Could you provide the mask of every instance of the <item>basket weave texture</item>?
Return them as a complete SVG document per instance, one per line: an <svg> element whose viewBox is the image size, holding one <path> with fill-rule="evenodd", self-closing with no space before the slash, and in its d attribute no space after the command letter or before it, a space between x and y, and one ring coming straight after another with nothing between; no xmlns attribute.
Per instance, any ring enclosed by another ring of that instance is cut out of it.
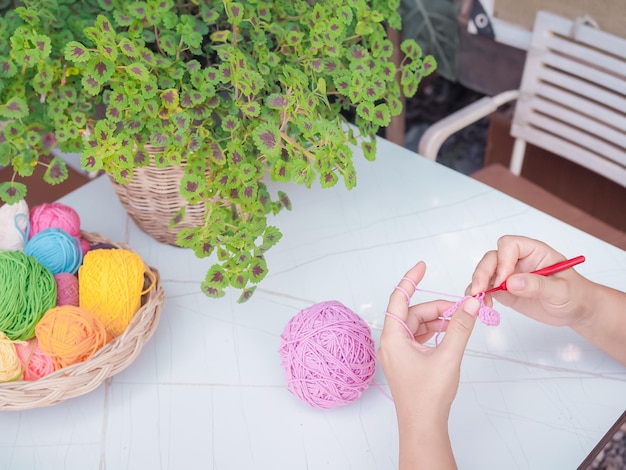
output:
<svg viewBox="0 0 626 470"><path fill-rule="evenodd" d="M176 246L177 233L181 228L201 225L205 211L204 204L189 204L181 195L179 189L181 180L184 174L183 164L159 169L155 164L154 157L159 154L160 149L146 145L145 150L150 154L150 163L146 166L133 169L133 180L127 184L117 183L110 174L109 179L122 205L141 230L160 242ZM185 206L185 220L177 225L175 229L170 229L168 225L175 214L182 206Z"/></svg>
<svg viewBox="0 0 626 470"><path fill-rule="evenodd" d="M0 410L23 410L54 405L71 398L85 394L95 389L106 379L125 369L134 361L157 328L165 298L158 271L154 268L146 266L156 279L155 285L142 298L142 304L124 333L114 339L95 353L89 360L60 369L35 381L17 381L0 383ZM127 245L115 243L96 233L83 231L82 235L90 244L103 243L130 250ZM146 285L153 281L151 276L146 276Z"/></svg>

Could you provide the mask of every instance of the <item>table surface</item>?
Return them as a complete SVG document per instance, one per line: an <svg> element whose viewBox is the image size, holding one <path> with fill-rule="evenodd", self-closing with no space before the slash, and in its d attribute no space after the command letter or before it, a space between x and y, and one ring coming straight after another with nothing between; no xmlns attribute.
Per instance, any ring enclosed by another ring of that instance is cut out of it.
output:
<svg viewBox="0 0 626 470"><path fill-rule="evenodd" d="M330 410L313 409L287 391L278 353L281 332L288 321L302 309L320 301L338 300L356 312L370 325L377 345L389 295L400 276L419 259L429 265L422 288L462 295L478 260L504 234L520 234L544 240L569 257L584 254L588 260L575 269L592 280L621 289L626 288L626 253L527 206L480 183L386 141L379 140L377 162L368 162L356 151L358 187L349 192L342 186L326 189L271 184L271 190L286 189L294 208L272 219L285 236L268 254L269 274L248 304L236 304L236 291L219 300L207 299L198 289L211 260L197 260L190 251L159 244L136 228L122 208L105 177L98 178L61 200L79 211L83 228L129 244L150 265L159 269L167 298L158 329L134 363L90 393L51 407L0 414L0 469L312 469L397 469L397 430L393 403L374 385L352 404ZM498 328L477 323L463 361L460 385L450 418L451 441L459 466L464 469L575 469L626 408L626 369L568 329L545 326L496 304L503 318ZM436 298L419 292L412 300L419 302ZM386 388L380 367L373 380Z"/></svg>

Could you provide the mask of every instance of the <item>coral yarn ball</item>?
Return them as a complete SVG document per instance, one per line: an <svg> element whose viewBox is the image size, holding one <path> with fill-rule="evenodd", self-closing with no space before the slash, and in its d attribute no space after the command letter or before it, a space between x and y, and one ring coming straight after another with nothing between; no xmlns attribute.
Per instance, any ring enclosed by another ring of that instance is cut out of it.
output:
<svg viewBox="0 0 626 470"><path fill-rule="evenodd" d="M281 345L279 351L288 389L292 393L312 407L328 409L348 404L357 400L368 387L376 369L376 355L374 343L369 326L355 313L338 301L329 301L316 304L301 311L288 322L281 336Z"/></svg>

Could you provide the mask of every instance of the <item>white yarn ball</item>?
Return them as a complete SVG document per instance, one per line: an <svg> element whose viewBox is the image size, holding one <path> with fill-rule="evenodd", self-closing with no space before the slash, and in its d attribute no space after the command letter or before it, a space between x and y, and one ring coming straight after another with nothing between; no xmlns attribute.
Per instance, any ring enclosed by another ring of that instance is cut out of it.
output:
<svg viewBox="0 0 626 470"><path fill-rule="evenodd" d="M24 243L24 236L27 226L29 218L29 209L25 200L21 200L14 204L5 204L0 207L0 249L7 250L22 250ZM23 213L23 216L18 217L16 222L16 216Z"/></svg>

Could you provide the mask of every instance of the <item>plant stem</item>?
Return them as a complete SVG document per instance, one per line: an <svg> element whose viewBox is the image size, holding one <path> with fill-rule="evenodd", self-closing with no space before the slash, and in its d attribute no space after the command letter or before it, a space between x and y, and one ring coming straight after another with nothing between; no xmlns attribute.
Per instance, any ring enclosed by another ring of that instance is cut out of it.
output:
<svg viewBox="0 0 626 470"><path fill-rule="evenodd" d="M309 158L314 161L316 160L316 156L311 152L307 149L303 147L303 146L292 139L285 133L282 130L280 133L281 138L289 143L301 151Z"/></svg>

